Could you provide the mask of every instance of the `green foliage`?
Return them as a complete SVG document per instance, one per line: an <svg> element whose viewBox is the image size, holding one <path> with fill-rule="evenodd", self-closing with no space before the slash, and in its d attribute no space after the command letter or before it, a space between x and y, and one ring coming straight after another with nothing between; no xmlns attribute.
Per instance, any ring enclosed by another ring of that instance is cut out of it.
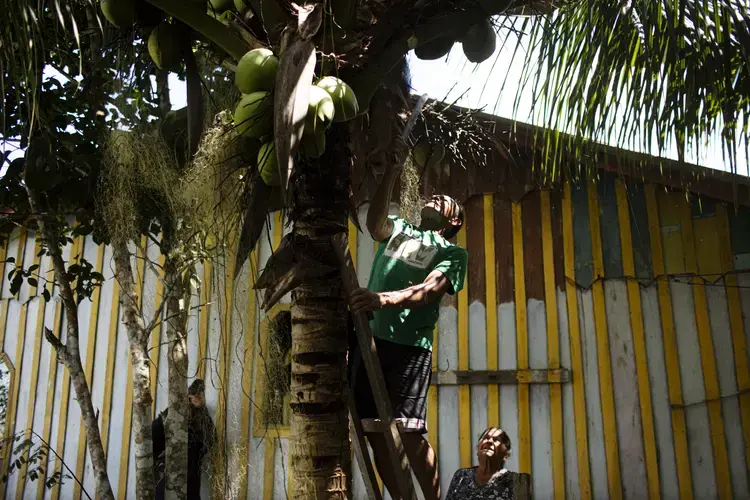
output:
<svg viewBox="0 0 750 500"><path fill-rule="evenodd" d="M587 139L604 142L610 140L619 147L664 153L674 144L681 159L688 147L701 145L711 134L720 134L726 158L733 170L742 142L748 155L748 129L750 119L750 3L734 0L696 1L636 0L621 2L590 0L583 2L563 2L552 16L525 21L530 37L522 81L532 81L536 113L548 129L537 137L539 146L544 149L543 160L552 170L559 164L563 150L585 160ZM560 132L571 133L571 137L562 136Z"/></svg>
<svg viewBox="0 0 750 500"><path fill-rule="evenodd" d="M12 475L21 473L25 469L25 476L19 477L19 481L36 481L44 478L44 487L49 490L58 485L62 485L66 480L73 479L81 486L82 491L87 498L92 499L85 489L80 479L76 477L58 453L38 434L31 429L6 438L0 442L0 449L11 446L8 466L0 478L0 482L6 483ZM50 471L47 465L55 470Z"/></svg>
<svg viewBox="0 0 750 500"><path fill-rule="evenodd" d="M39 4L30 0L10 0L0 14L4 43L0 44L0 91L3 105L0 114L0 140L16 140L26 156L10 161L6 154L1 163L9 169L0 182L0 204L25 217L29 210L23 180L44 193L53 213L72 213L84 221L93 219L94 193L100 177L100 140L105 130L112 126L137 127L158 113L158 102L151 88L150 76L154 66L138 56L144 45L128 34L128 38L105 22L99 27L97 3L90 0L69 1L63 9L57 1Z"/></svg>
<svg viewBox="0 0 750 500"><path fill-rule="evenodd" d="M80 255L71 256L66 272L66 276L70 283L79 303L86 299L90 300L96 288L102 285L105 276L95 270L92 264ZM40 273L40 264L33 264L27 268L17 265L10 270L7 276L10 283L9 290L12 296L17 295L25 282L31 287L42 287L42 296L48 303L51 299L51 290L58 284L49 277L55 275L51 272L44 274ZM87 234L87 228L80 226L73 228L61 226L57 233L63 235L59 244L61 248L68 244L73 244L73 237ZM49 254L49 251L44 245L37 255L37 259ZM11 264L16 264L15 257L10 257L4 261L6 265Z"/></svg>

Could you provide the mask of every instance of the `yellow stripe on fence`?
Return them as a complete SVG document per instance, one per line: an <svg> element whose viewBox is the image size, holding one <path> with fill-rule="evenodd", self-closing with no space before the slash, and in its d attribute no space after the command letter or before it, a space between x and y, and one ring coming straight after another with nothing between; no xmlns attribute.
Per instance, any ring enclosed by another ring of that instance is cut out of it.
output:
<svg viewBox="0 0 750 500"><path fill-rule="evenodd" d="M555 288L555 274L553 254L554 253L550 206L550 191L542 191L540 200L541 210L545 299L548 366L552 369L560 369L560 352L557 301L557 296ZM549 388L550 394L550 414L553 482L554 488L554 498L560 500L565 499L565 470L563 445L562 388L560 384L551 384Z"/></svg>
<svg viewBox="0 0 750 500"><path fill-rule="evenodd" d="M575 428L576 432L577 462L581 500L591 500L591 481L588 449L587 416L585 398L585 390L583 378L583 365L581 335L578 307L578 299L575 281L575 260L573 218L571 187L569 182L565 182L563 201L563 234L566 299L568 315L568 325L570 338L571 370L580 376L573 376L572 384L573 388Z"/></svg>
<svg viewBox="0 0 750 500"><path fill-rule="evenodd" d="M16 349L14 361L15 381L11 389L11 393L7 401L6 418L10 421L5 424L9 430L9 436L14 436L18 431L16 428L16 407L18 400L20 388L22 381L21 376L23 372L23 355L26 332L26 326L28 302L21 305L20 311L18 317L18 327L16 335ZM27 227L23 227L19 235L19 240L15 265L23 268L24 266L26 244L28 237ZM7 446L3 453L2 463L6 465L11 452L11 446ZM5 498L6 481L0 481L0 498ZM6 300L3 305L6 315L8 309L10 300ZM3 343L7 324L3 324L2 333ZM19 289L17 296L11 300L18 300L21 292ZM24 485L20 484L21 490Z"/></svg>
<svg viewBox="0 0 750 500"><path fill-rule="evenodd" d="M741 417L745 447L745 455L748 471L750 471L750 369L748 365L747 349L744 334L743 314L741 305L739 287L736 275L732 274L734 267L732 253L730 231L726 208L722 204L717 204L716 213L719 232L721 272L725 274L725 282L730 321L730 325L733 344L741 413Z"/></svg>
<svg viewBox="0 0 750 500"><path fill-rule="evenodd" d="M627 285L630 314L630 324L633 337L633 341L641 416L642 429L649 497L654 500L660 498L660 487L656 445L647 358L645 335L639 282L629 278ZM616 192L622 254L623 272L624 276L635 276L635 271L628 197L625 183L618 179L616 183Z"/></svg>
<svg viewBox="0 0 750 500"><path fill-rule="evenodd" d="M118 491L118 500L124 500L127 496L127 491L129 471L129 462L132 437L133 386L132 375L132 364L128 356L127 369L127 379L124 406L123 431L120 452ZM135 284L140 308L142 307L143 299L143 287L144 279L145 259L148 258L146 243L146 238L142 237L140 245L137 250ZM128 343L128 353L129 351L129 341Z"/></svg>
<svg viewBox="0 0 750 500"><path fill-rule="evenodd" d="M612 376L608 331L603 284L600 279L604 277L597 188L596 183L590 182L587 190L588 194L589 218L591 235L594 275L595 280L592 286L595 328L596 332L598 365L603 423L607 473L610 499L617 500L622 497L621 479Z"/></svg>
<svg viewBox="0 0 750 500"><path fill-rule="evenodd" d="M55 451L60 457L64 457L64 450L66 439L69 402L70 402L70 375L68 370L64 369L61 374L62 378L62 384L60 402L60 409L57 430L58 433ZM68 263L72 263L83 251L84 239L80 235L74 239L71 249L70 257ZM54 499L58 499L60 495L60 482L58 481L52 489L50 497ZM54 471L62 474L62 463L55 463ZM64 306L61 302L60 308L64 310Z"/></svg>
<svg viewBox="0 0 750 500"><path fill-rule="evenodd" d="M149 355L152 362L150 368L151 384L150 389L152 396L152 415L156 416L157 392L157 383L159 374L160 352L161 348L162 320L165 316L164 311L162 311L153 331L149 332L151 339L151 345ZM165 255L160 252L157 270L154 299L154 314L164 299L164 275ZM152 319L148 317L148 322Z"/></svg>
<svg viewBox="0 0 750 500"><path fill-rule="evenodd" d="M459 385L459 460L462 467L471 467L473 440L471 434L471 412L470 389L469 385ZM469 285L467 276L464 288L457 295L458 323L458 370L469 370L468 312L468 291ZM466 237L466 223L457 236L457 244L463 248L467 248Z"/></svg>
<svg viewBox="0 0 750 500"><path fill-rule="evenodd" d="M720 391L708 307L705 285L702 279L693 278L693 291L701 361L710 425L718 496L723 500L732 499L732 487L720 397ZM719 275L721 268L721 264L714 253L701 252L702 259L696 259L696 243L690 204L686 202L683 193L676 193L680 198L679 204L686 272L694 274ZM702 245L718 245L718 236L715 223L715 217L697 220L695 231Z"/></svg>
<svg viewBox="0 0 750 500"><path fill-rule="evenodd" d="M513 251L516 318L517 352L517 366L519 370L529 368L528 334L527 325L527 309L524 266L523 239L522 212L520 203L512 203L512 217ZM519 384L517 389L518 399L518 421L519 443L518 449L519 473L531 473L531 462L529 389L528 384Z"/></svg>
<svg viewBox="0 0 750 500"><path fill-rule="evenodd" d="M497 284L495 268L496 262L494 210L493 194L485 194L483 198L484 246L485 284L486 335L487 365L487 370L497 370L499 365L498 352ZM488 426L500 426L499 401L499 385L489 385L488 390Z"/></svg>
<svg viewBox="0 0 750 500"><path fill-rule="evenodd" d="M95 351L98 328L98 320L100 308L101 287L96 287L93 292L88 330L86 350L86 358L83 360L86 379L90 390L92 390ZM86 446L87 441L83 418L81 415L78 441L78 445L76 465L76 476L82 479L84 471ZM103 269L104 245L98 245L96 259L94 266L95 271L101 273ZM81 486L76 482L74 486L74 493L73 498L81 498ZM103 390L107 391L106 386Z"/></svg>
<svg viewBox="0 0 750 500"><path fill-rule="evenodd" d="M258 252L256 248L248 260L248 280L247 321L245 328L244 349L242 372L242 399L240 421L240 436L241 444L247 444L248 448L243 454L243 458L240 462L240 470L244 471L239 487L239 498L247 498L247 473L249 469L249 450L251 435L251 418L250 408L252 401L252 379L254 359L255 333L258 329L257 314L257 292L252 286L255 281L258 263Z"/></svg>
<svg viewBox="0 0 750 500"><path fill-rule="evenodd" d="M25 434L27 438L31 437L30 431L33 427L34 415L39 371L38 367L41 348L41 343L44 332L43 327L46 304L43 298L37 297L38 302L37 307L37 315L36 328L33 333L35 336L32 354L32 362L31 379L29 385L29 400L27 410L27 417L26 421L27 431ZM41 239L37 239L34 249L34 256L33 265L40 265L40 258L38 255L41 249ZM23 498L26 480L19 480L17 485L16 498L20 500ZM28 470L28 462L24 462L18 472L18 478L25 478ZM38 286L30 286L29 303L37 294ZM37 268L39 274L41 274L41 268ZM27 323L24 328L28 327ZM24 338L26 334L24 331Z"/></svg>
<svg viewBox="0 0 750 500"><path fill-rule="evenodd" d="M45 404L45 412L42 437L48 444L51 440L52 420L54 405L56 399L55 395L58 366L55 349L50 347L48 362L50 367L47 385L47 390ZM45 467L40 468L39 473L36 500L43 500L45 494L47 490L45 485L51 457L47 456ZM61 326L61 312L62 308L59 300L54 300L54 312L52 330L54 332L59 330ZM111 387L106 384L105 387Z"/></svg>
<svg viewBox="0 0 750 500"><path fill-rule="evenodd" d="M645 187L653 270L654 274L657 278L657 283L662 329L669 396L671 408L672 423L674 446L680 495L680 499L689 500L693 499L693 493L687 441L686 425L681 383L681 379L672 307L670 284L665 272L661 225L655 187L648 183Z"/></svg>

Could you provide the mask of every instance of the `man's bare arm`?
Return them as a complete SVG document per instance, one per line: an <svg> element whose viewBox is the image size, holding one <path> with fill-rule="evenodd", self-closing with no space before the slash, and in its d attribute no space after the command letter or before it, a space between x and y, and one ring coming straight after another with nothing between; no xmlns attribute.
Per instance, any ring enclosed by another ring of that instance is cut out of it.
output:
<svg viewBox="0 0 750 500"><path fill-rule="evenodd" d="M410 309L422 307L440 300L444 294L452 290L452 286L449 280L441 271L435 270L428 275L424 282L401 290L375 293L365 288L356 289L350 296L350 309L354 313L373 311L388 308Z"/></svg>
<svg viewBox="0 0 750 500"><path fill-rule="evenodd" d="M394 186L401 170L390 165L386 169L382 180L374 194L368 210L366 223L368 230L375 241L383 241L387 239L392 235L394 227L393 221L388 219L390 203Z"/></svg>

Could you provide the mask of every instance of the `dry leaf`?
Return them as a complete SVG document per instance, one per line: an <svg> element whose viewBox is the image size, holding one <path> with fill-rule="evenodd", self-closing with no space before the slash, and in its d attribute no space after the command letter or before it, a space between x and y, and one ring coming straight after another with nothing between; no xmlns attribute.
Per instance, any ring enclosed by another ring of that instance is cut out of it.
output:
<svg viewBox="0 0 750 500"><path fill-rule="evenodd" d="M285 195L287 186L294 164L294 158L304 130L305 120L308 109L309 91L312 84L316 59L314 45L309 41L295 39L281 56L276 79L276 86L274 104L274 131L275 147L281 180L282 195Z"/></svg>
<svg viewBox="0 0 750 500"><path fill-rule="evenodd" d="M302 5L295 5L298 13L298 30L300 37L304 40L309 40L318 32L322 23L323 6L323 2L309 2Z"/></svg>

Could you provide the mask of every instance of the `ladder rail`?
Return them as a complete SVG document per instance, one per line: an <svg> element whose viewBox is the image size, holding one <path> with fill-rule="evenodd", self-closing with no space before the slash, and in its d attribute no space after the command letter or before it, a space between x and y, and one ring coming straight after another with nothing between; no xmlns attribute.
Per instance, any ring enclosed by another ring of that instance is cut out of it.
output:
<svg viewBox="0 0 750 500"><path fill-rule="evenodd" d="M354 324L361 355L370 384L379 418L387 427L383 433L388 450L389 460L396 474L398 492L390 492L396 493L406 500L416 500L415 491L410 464L403 445L401 424L393 419L393 413L390 400L369 323L365 314L351 314ZM348 242L345 234L341 233L332 237L333 248L341 265L341 276L345 292L350 295L359 286L348 246ZM369 462L369 454L366 449L361 450L363 457L366 453ZM362 430L361 421L357 421L358 427Z"/></svg>

